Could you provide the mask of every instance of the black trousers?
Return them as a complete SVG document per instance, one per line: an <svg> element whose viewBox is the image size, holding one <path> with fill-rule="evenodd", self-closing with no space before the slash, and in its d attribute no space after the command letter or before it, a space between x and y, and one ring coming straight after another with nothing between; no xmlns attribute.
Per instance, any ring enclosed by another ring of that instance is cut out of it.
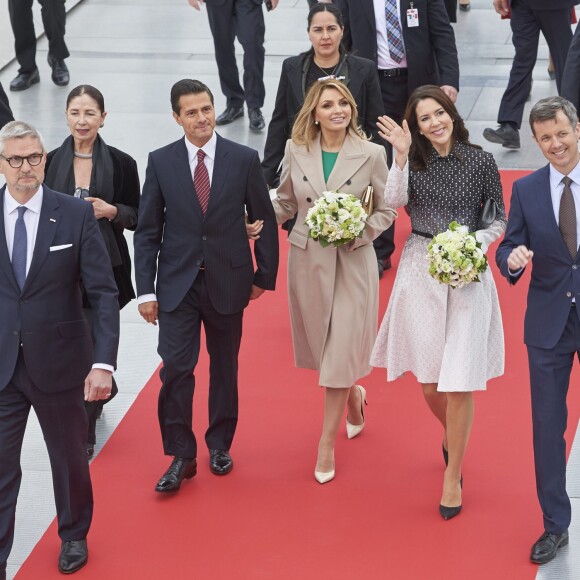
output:
<svg viewBox="0 0 580 580"><path fill-rule="evenodd" d="M96 443L96 424L99 416L101 415L103 407L115 397L118 392L118 388L114 376L112 378L112 386L111 395L108 399L104 399L90 402L84 401L85 410L87 415L88 423L88 432L86 440L86 444L95 445ZM84 308L83 311L84 316L88 324L92 334L93 323L92 316L92 310L89 308ZM93 338L93 345L94 343L94 336Z"/></svg>
<svg viewBox="0 0 580 580"><path fill-rule="evenodd" d="M498 114L498 123L509 122L521 128L524 107L532 86L532 73L537 57L540 31L546 39L554 65L558 93L560 93L563 70L572 36L569 8L553 10L533 10L519 2L511 5L512 12L510 22L515 53L507 87L502 98Z"/></svg>
<svg viewBox="0 0 580 580"><path fill-rule="evenodd" d="M38 389L29 377L22 353L20 353L13 376L10 382L0 393L0 571L4 568L13 544L16 506L22 475L20 463L21 449L30 408L34 409L40 424L50 459L58 524L58 534L63 541L79 540L86 538L91 523L93 510L93 496L85 444L87 428L87 420L83 405L83 385L58 393L46 393Z"/></svg>
<svg viewBox="0 0 580 580"><path fill-rule="evenodd" d="M194 372L199 356L201 327L203 323L210 361L209 374L209 425L205 435L205 442L209 449L230 449L238 421L238 355L241 341L243 312L223 316L215 310L208 294L204 272L200 271L190 290L182 302L174 311L168 312L159 311L159 341L158 352L164 362L160 374L162 385L159 395L158 412L164 451L168 455L185 458L197 458L197 443L192 427L192 404L196 381Z"/></svg>
<svg viewBox="0 0 580 580"><path fill-rule="evenodd" d="M217 6L206 4L209 22L213 38L221 90L227 100L227 107L239 107L246 103L248 108L260 108L264 105L265 89L263 78L265 54L264 44L265 26L262 5L249 0L226 0L223 5ZM236 36L243 48L243 89L240 84L238 68L236 61L234 41Z"/></svg>
<svg viewBox="0 0 580 580"><path fill-rule="evenodd" d="M537 493L542 510L545 530L558 535L568 529L571 519L571 505L566 489L566 446L564 436L567 426L567 395L572 367L575 357L580 356L580 322L575 307L572 307L562 337L553 349L543 349L527 345L530 374L535 468Z"/></svg>
<svg viewBox="0 0 580 580"><path fill-rule="evenodd" d="M20 66L19 72L33 72L36 68L36 35L34 27L32 9L33 0L9 0L9 11L11 24L15 40L15 53ZM64 39L66 22L65 0L38 0L42 7L41 11L44 29L49 43L49 55L59 59L65 59L70 55Z"/></svg>
<svg viewBox="0 0 580 580"><path fill-rule="evenodd" d="M403 117L408 98L408 79L406 76L396 77L386 77L379 72L379 78L385 114L390 117L399 124L402 122ZM395 235L395 221L392 225L374 240L373 244L378 260L386 260L392 255L395 249L394 237ZM388 166L391 167L393 160L393 152L391 144L386 144Z"/></svg>

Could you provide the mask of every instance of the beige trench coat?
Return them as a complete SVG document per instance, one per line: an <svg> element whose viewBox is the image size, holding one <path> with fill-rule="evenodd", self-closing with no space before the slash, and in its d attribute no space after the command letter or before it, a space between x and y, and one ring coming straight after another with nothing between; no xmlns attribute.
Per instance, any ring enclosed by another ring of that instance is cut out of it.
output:
<svg viewBox="0 0 580 580"><path fill-rule="evenodd" d="M397 214L385 205L383 195L388 174L385 148L348 134L327 183L324 182L321 147L319 137L311 146L309 151L288 141L283 162L281 181L274 204L278 223L282 223L297 214L297 221L288 239L290 246L288 262L288 290L293 342L296 367L319 370L319 385L327 387L348 388L372 370L369 361L377 331L378 317L378 276L377 261L372 242L377 236L391 225ZM368 220L362 237L347 246L323 248L320 243L308 237L308 228L304 221L308 210L324 190L336 190L361 197L368 184L374 187L374 213Z"/></svg>

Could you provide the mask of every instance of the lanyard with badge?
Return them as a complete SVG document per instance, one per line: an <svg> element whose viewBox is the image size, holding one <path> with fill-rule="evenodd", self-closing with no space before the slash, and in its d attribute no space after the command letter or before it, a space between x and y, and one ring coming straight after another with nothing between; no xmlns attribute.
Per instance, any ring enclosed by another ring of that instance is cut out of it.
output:
<svg viewBox="0 0 580 580"><path fill-rule="evenodd" d="M407 11L406 16L407 14L407 28L415 27L419 27L419 19L418 10L412 6L414 6L413 2L411 2L410 7Z"/></svg>

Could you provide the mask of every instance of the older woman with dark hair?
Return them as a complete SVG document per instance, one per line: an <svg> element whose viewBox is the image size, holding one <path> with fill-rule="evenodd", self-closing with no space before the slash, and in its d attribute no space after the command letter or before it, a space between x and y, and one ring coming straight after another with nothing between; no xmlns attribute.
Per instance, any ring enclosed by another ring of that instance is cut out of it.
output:
<svg viewBox="0 0 580 580"><path fill-rule="evenodd" d="M504 369L504 340L500 309L494 280L489 268L480 276L481 281L455 290L430 277L427 246L433 236L448 229L450 223L455 220L475 232L483 206L492 197L498 207L495 219L486 229L476 231L476 237L485 252L491 243L501 236L507 225L499 173L492 155L469 142L469 134L454 104L438 86L426 85L415 90L410 97L405 115L412 139L409 157L409 190L387 190L385 201L393 207L407 206L413 229L405 245L387 310L376 341L371 359L373 367L387 367L387 380L392 381L410 370L421 384L428 407L444 427L443 450L446 467L440 509L442 517L448 519L460 513L462 502L462 463L473 421L473 391L485 390L487 381L502 374ZM385 116L379 124L386 139L393 139L402 129Z"/></svg>
<svg viewBox="0 0 580 580"><path fill-rule="evenodd" d="M99 134L99 129L103 127L106 116L103 94L97 89L89 85L79 85L68 94L66 105L66 119L71 134L58 149L51 151L47 157L45 183L52 189L82 198L91 203L110 257L115 279L119 292L119 307L123 308L135 295L131 279L131 260L124 234L124 229L134 230L136 226L140 196L140 185L136 162L127 154L106 144ZM96 422L106 401L85 403L89 421L87 456L92 457L96 440ZM84 296L85 314L90 324L91 318L91 306ZM110 400L114 397L118 389L113 377L113 388Z"/></svg>

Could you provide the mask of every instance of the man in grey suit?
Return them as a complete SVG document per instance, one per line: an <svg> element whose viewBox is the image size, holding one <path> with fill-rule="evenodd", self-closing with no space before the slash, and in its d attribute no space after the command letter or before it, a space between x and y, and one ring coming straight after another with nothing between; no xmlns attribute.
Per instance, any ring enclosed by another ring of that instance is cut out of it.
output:
<svg viewBox="0 0 580 580"><path fill-rule="evenodd" d="M209 396L209 425L204 438L210 454L210 469L216 476L231 472L234 463L229 453L238 420L238 354L241 340L243 311L250 301L259 298L265 290L274 290L278 265L278 233L275 215L256 151L223 138L214 132L215 116L212 92L200 81L184 79L172 86L171 99L174 120L184 129L184 137L150 154L143 188L138 226L134 237L136 282L140 314L147 322L160 325L158 351L163 361L158 411L164 452L174 459L154 489L161 493L178 491L183 480L196 475L197 442L192 429L192 403L195 385L194 371L199 357L201 327L203 323L210 360ZM254 246L257 267L255 271L245 225L246 210L251 221L264 220L263 228Z"/></svg>
<svg viewBox="0 0 580 580"><path fill-rule="evenodd" d="M214 42L216 62L222 91L227 100L225 111L216 118L216 125L226 125L243 115L244 101L248 107L249 126L252 131L261 131L266 125L261 111L265 97L265 88L263 79L265 52L264 46L265 26L262 5L263 1L269 11L275 9L279 0L188 0L190 5L198 11L205 1L207 8L209 22ZM238 70L236 62L234 42L236 37L244 49L243 67L244 65L243 88L240 84Z"/></svg>
<svg viewBox="0 0 580 580"><path fill-rule="evenodd" d="M38 131L26 123L12 121L0 131L0 171L6 179L6 186L0 190L3 217L0 221L0 401L0 579L5 580L6 564L13 543L16 505L21 479L20 454L29 411L33 406L39 421L50 458L61 548L58 565L60 571L67 574L75 572L87 563L88 553L86 537L92 520L93 498L85 447L87 423L83 402L104 399L110 396L112 375L116 362L119 332L119 313L116 287L106 249L90 204L70 196L58 193L42 185L46 156L44 144ZM94 313L93 328L95 343L93 348L90 331L83 317L81 279Z"/></svg>

